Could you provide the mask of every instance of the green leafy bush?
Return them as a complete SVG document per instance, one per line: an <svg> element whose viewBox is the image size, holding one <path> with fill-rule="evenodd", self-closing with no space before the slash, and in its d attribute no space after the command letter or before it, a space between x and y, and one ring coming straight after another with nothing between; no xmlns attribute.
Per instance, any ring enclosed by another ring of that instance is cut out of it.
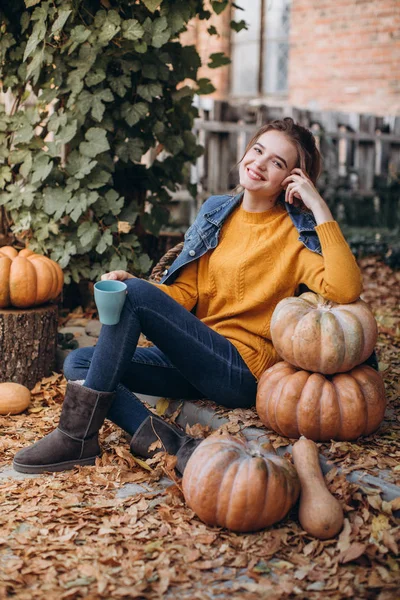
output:
<svg viewBox="0 0 400 600"><path fill-rule="evenodd" d="M47 254L64 268L67 280L94 279L107 270L129 269L138 274L146 273L152 263L142 247L147 232L157 234L161 225L167 222L170 193L183 181L186 163L193 161L203 152L191 131L197 111L193 104L193 94L214 91L208 79L196 80L200 59L194 46L181 46L179 36L191 18L209 19L212 14L204 8L205 2L196 0L26 0L12 0L0 8L0 75L3 91L11 90L13 101L11 111L0 107L0 204L10 220L12 232L35 251ZM226 56L213 55L212 67L226 63ZM228 4L224 2L212 2L212 9L217 13ZM186 86L185 80L191 80L196 85Z"/></svg>

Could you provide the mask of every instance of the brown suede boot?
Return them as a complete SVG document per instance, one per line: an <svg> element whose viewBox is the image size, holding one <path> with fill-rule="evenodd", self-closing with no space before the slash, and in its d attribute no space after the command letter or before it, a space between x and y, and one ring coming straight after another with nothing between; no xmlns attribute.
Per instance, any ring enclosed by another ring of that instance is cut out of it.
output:
<svg viewBox="0 0 400 600"><path fill-rule="evenodd" d="M176 470L182 475L189 459L194 450L203 440L194 438L186 434L181 430L158 417L154 415L150 415L140 426L133 436L130 445L131 452L144 458L149 458L158 452L163 451L169 454L177 456ZM158 440L162 443L162 447L152 451L148 450L150 445Z"/></svg>
<svg viewBox="0 0 400 600"><path fill-rule="evenodd" d="M73 382L68 382L58 427L53 431L31 446L18 452L14 457L13 468L18 472L35 474L40 473L62 471L72 469L78 465L94 465L96 457L100 455L100 449L98 441L98 432L103 423L113 399L114 393L96 391Z"/></svg>

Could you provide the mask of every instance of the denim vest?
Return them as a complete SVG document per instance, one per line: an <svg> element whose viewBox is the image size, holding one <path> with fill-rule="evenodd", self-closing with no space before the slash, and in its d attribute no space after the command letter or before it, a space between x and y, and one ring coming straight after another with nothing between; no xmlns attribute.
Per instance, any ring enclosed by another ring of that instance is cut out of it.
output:
<svg viewBox="0 0 400 600"><path fill-rule="evenodd" d="M234 196L230 195L219 195L210 197L202 206L194 222L187 231L184 238L184 247L169 269L165 270L159 283L171 284L176 278L180 269L191 262L198 259L209 250L215 248L218 244L220 230L226 219L241 202L243 193ZM291 218L293 223L300 235L298 239L310 250L322 255L319 239L315 229L316 223L311 213L301 211L285 202L285 206Z"/></svg>

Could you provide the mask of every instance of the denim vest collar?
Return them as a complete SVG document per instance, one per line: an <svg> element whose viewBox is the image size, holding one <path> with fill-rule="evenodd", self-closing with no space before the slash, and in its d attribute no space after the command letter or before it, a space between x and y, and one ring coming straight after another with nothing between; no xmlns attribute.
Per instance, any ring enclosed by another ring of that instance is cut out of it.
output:
<svg viewBox="0 0 400 600"><path fill-rule="evenodd" d="M306 238L309 236L302 236L302 232L308 232L314 235L317 241L318 237L315 231L316 222L312 214L301 210L285 202L281 197L278 201L284 205L293 223L300 235L299 240L303 242L310 250L321 254L321 250L319 242L317 246L309 247ZM223 197L217 196L214 198L227 198L224 202L220 203L213 209L205 213L204 216L210 223L220 228L225 220L229 215L240 203L243 197L243 192L233 196L227 196Z"/></svg>

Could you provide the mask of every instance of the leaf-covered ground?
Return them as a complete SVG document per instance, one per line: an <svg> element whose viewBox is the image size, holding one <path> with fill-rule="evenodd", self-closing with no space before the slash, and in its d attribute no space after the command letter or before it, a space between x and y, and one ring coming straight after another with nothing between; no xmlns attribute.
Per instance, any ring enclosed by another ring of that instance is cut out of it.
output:
<svg viewBox="0 0 400 600"><path fill-rule="evenodd" d="M321 542L306 534L298 524L296 509L282 522L267 530L251 534L237 534L203 525L184 504L179 482L154 494L160 478L171 472L172 461L166 457L143 464L131 457L123 432L107 423L102 432L104 454L95 467L87 467L69 472L22 479L0 479L0 598L37 599L87 599L172 598L205 599L221 594L245 600L292 598L344 598L394 600L400 598L400 564L398 557L400 538L400 522L391 512L400 508L400 499L391 503L383 502L378 489L349 483L335 468L327 476L329 487L342 504L346 516L343 532L335 539ZM320 449L344 471L363 469L375 475L384 472L387 479L400 486L400 412L398 407L400 366L399 351L400 325L400 274L371 258L361 262L365 278L364 297L374 310L380 329L378 352L388 397L388 417L377 434L353 443L320 444ZM36 385L32 406L24 415L0 417L0 467L9 466L15 452L53 429L58 417L66 383L61 375L55 375ZM261 426L253 411L232 411L227 429L236 433L244 425ZM116 496L126 483L147 484L149 492L128 497ZM286 445L288 440L271 435L275 445Z"/></svg>

